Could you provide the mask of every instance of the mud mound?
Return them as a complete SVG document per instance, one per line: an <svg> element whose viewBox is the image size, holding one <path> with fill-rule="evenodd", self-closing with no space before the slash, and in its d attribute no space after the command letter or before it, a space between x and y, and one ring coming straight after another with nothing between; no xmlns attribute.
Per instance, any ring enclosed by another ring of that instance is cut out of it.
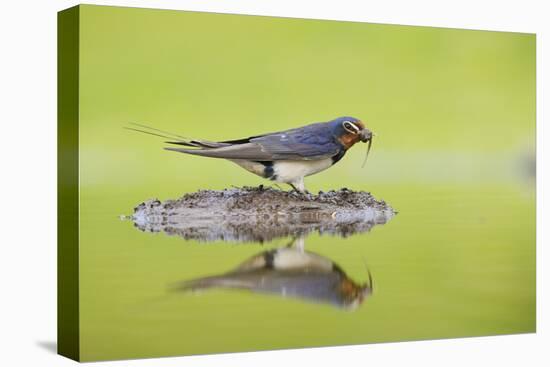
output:
<svg viewBox="0 0 550 367"><path fill-rule="evenodd" d="M145 201L134 208L134 214L129 217L140 230L152 232L160 232L200 241L263 242L286 236L304 236L314 231L347 237L354 233L369 231L375 225L385 223L395 215L395 211L383 201L376 200L370 193L361 191L357 192L345 188L337 191L320 192L316 194L302 194L294 191L288 192L262 186L225 189L221 191L205 190L187 194L179 199L162 201L156 199Z"/></svg>

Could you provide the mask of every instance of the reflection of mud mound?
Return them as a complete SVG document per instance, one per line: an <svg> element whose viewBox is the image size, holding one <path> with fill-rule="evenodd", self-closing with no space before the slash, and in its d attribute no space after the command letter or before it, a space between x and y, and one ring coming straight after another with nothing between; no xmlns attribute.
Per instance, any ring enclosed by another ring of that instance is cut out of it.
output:
<svg viewBox="0 0 550 367"><path fill-rule="evenodd" d="M317 195L287 192L261 186L257 188L248 187L229 189L221 191L203 190L188 194L177 200L149 200L137 206L131 218L136 226L143 231L160 232L200 241L264 242L280 237L303 235L316 231L345 237L358 232L366 232L375 225L385 223L395 214L392 208L383 201L378 201L368 192L356 192L346 189L337 191L321 192Z"/></svg>

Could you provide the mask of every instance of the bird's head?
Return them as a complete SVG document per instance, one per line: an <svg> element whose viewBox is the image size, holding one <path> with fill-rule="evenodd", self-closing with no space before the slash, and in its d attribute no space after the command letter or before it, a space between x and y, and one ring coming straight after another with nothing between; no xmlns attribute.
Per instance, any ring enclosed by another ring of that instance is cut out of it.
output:
<svg viewBox="0 0 550 367"><path fill-rule="evenodd" d="M371 142L373 134L370 130L366 128L363 122L353 117L345 116L333 120L328 123L332 130L333 135L343 146L346 150L352 147L356 143L360 141L363 142Z"/></svg>
<svg viewBox="0 0 550 367"><path fill-rule="evenodd" d="M362 304L365 299L373 293L372 280L370 280L370 283L366 283L361 285L354 282L347 278L341 282L339 289L340 294L342 298L342 306L349 310L353 310Z"/></svg>

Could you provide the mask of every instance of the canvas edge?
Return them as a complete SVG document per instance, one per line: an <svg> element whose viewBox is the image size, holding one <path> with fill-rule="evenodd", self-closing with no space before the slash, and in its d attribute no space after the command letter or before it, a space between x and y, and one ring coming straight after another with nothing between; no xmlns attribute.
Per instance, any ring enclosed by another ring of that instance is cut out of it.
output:
<svg viewBox="0 0 550 367"><path fill-rule="evenodd" d="M57 353L74 360L80 360L79 294L79 131L79 63L80 5L58 12L57 17L57 101L58 128L57 135L57 161L58 165L57 184L57 212L58 216L57 223Z"/></svg>

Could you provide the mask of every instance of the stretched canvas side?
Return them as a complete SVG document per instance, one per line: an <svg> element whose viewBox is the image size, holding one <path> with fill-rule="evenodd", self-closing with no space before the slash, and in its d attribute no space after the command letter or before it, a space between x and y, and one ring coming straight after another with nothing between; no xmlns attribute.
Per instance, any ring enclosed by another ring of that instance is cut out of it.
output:
<svg viewBox="0 0 550 367"><path fill-rule="evenodd" d="M79 107L78 103L79 93L79 6L58 12L58 232L58 313L58 354L78 361L80 354L79 341L79 269L78 265L79 257L79 185L78 125Z"/></svg>

